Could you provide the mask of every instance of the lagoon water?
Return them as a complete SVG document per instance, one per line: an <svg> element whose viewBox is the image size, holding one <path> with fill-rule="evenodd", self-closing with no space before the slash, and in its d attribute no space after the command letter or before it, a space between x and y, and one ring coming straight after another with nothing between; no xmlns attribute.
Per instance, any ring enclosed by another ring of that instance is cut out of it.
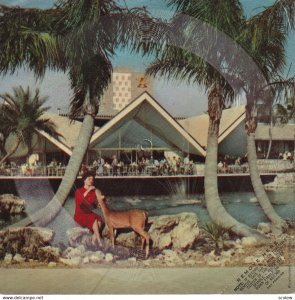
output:
<svg viewBox="0 0 295 300"><path fill-rule="evenodd" d="M141 208L147 210L150 216L169 214L174 214L182 212L194 212L202 223L210 221L206 208L203 194L198 194L186 195L182 188L178 188L173 190L170 195L152 196L134 196L108 197L108 203L112 208L120 210L134 208ZM221 199L227 211L238 220L251 226L255 226L260 222L268 222L255 198L254 193L248 192L233 192L231 193L220 193ZM29 190L27 184L18 183L17 190L20 197L26 200L26 214L19 216L15 216L8 218L0 217L0 228L4 228L45 206L50 200L54 193L49 183L30 185ZM279 189L267 191L270 199L279 215L287 219L295 220L295 188ZM61 242L67 244L66 230L76 226L73 220L74 206L74 197L71 195L55 220L48 226L55 231L55 235L54 244Z"/></svg>

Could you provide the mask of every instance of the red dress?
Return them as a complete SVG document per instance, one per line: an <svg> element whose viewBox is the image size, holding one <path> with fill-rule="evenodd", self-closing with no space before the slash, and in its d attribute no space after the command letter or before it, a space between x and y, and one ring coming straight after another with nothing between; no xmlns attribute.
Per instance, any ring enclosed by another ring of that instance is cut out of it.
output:
<svg viewBox="0 0 295 300"><path fill-rule="evenodd" d="M102 222L102 220L101 216L91 211L91 208L95 208L96 206L96 195L94 190L91 190L84 198L84 194L86 190L84 187L80 187L82 188L76 190L75 197L75 210L74 219L77 223L83 227L86 227L92 230L93 224L95 220L98 220L98 222ZM82 204L83 200L85 204Z"/></svg>

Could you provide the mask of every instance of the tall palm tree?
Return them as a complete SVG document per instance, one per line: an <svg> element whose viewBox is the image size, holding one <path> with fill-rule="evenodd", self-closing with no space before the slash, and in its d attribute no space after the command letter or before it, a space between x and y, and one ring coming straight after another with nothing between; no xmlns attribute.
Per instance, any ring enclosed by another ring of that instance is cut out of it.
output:
<svg viewBox="0 0 295 300"><path fill-rule="evenodd" d="M111 58L115 53L115 49L120 46L128 46L134 51L140 51L143 47L145 51L152 51L156 44L147 45L142 38L143 28L147 16L145 12L136 8L130 10L121 7L113 0L58 0L54 8L46 10L15 8L0 6L1 13L0 20L0 69L1 73L13 72L22 65L35 72L36 76L42 76L47 69L67 71L73 91L73 97L71 103L71 115L83 114L84 118L78 138L62 181L55 195L45 208L20 222L15 226L26 226L33 223L40 225L46 225L55 217L64 203L74 183L94 129L94 119L99 107L99 100L104 90L110 82L112 71ZM161 28L155 24L156 33Z"/></svg>
<svg viewBox="0 0 295 300"><path fill-rule="evenodd" d="M288 32L290 29L294 29L295 19L294 15L295 9L295 2L292 0L278 0L271 6L263 11L259 14L254 16L247 21L237 41L253 59L259 68L263 78L253 76L251 81L248 81L243 84L243 89L246 95L246 124L245 128L247 136L247 149L250 174L252 185L256 196L265 214L273 224L280 228L286 228L287 224L276 212L270 202L263 186L259 173L257 165L257 156L255 142L255 133L257 126L257 101L261 98L271 103L273 100L275 92L270 86L275 79L278 73L282 72L285 66L285 45ZM246 69L241 68L240 76L243 77L242 72Z"/></svg>
<svg viewBox="0 0 295 300"><path fill-rule="evenodd" d="M258 232L239 222L228 214L221 202L218 192L217 179L217 160L218 144L219 126L222 115L222 111L227 101L230 102L233 98L234 94L234 90L225 79L225 72L235 59L234 57L228 59L227 50L221 42L218 31L222 30L232 38L234 38L238 35L240 27L244 20L240 3L232 0L226 1L185 1L171 0L169 3L176 6L184 14L196 17L203 22L209 23L213 28L211 35L210 44L206 43L208 57L215 62L214 67L207 62L203 57L194 55L190 51L184 50L187 43L194 44L198 47L202 46L202 41L207 32L205 31L195 31L194 24L185 20L184 25L181 21L181 16L176 15L171 25L179 29L179 35L183 37L182 44L184 49L177 49L172 46L168 46L151 66L147 70L147 74L154 76L158 74L177 79L184 79L204 86L208 94L208 107L209 123L207 145L207 151L205 165L205 196L207 208L210 216L217 224L227 228L231 228L236 234L246 236L254 236L258 238L263 238Z"/></svg>
<svg viewBox="0 0 295 300"><path fill-rule="evenodd" d="M255 144L255 132L257 125L257 98L262 97L268 101L272 101L272 88L269 87L279 72L283 71L285 63L285 42L289 28L294 28L295 4L294 0L281 0L254 17L241 23L238 27L237 36L233 37L237 44L236 49L230 48L233 58L229 66L232 70L231 73L236 80L235 87L243 90L246 95L247 102L246 109L246 121L247 143L248 157L251 180L255 194L266 216L277 226L282 228L286 227L286 223L276 212L272 206L263 187L259 174L257 166L257 158ZM198 10L193 8L200 6L202 1L171 0L170 3L176 3L181 11L185 13L191 6L191 16L199 17ZM215 14L215 18L222 18L222 14L217 16L214 10L215 1L207 1L211 4L200 11L205 11L210 14ZM225 27L219 29L228 34ZM249 56L248 60L244 60L245 57L244 52ZM249 58L253 59L248 65ZM211 25L210 20L205 20Z"/></svg>
<svg viewBox="0 0 295 300"><path fill-rule="evenodd" d="M0 165L3 163L16 152L20 144L27 146L28 150L31 150L33 136L37 130L46 132L53 136L58 137L60 136L56 130L55 124L49 119L42 116L50 108L43 106L47 100L47 97L41 97L38 88L33 96L29 88L29 87L25 90L20 86L13 89L13 95L7 93L0 95L4 102L1 106L1 111L2 117L1 122L6 129L6 133L9 136L15 137L15 144L0 161Z"/></svg>

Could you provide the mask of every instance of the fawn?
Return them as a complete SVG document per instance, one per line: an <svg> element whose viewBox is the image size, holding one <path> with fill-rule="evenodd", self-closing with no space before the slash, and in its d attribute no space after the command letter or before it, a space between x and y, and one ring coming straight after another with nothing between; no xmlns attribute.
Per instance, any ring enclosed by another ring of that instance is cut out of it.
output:
<svg viewBox="0 0 295 300"><path fill-rule="evenodd" d="M118 228L131 228L137 233L141 236L141 249L145 248L144 247L144 242L146 245L146 259L149 255L149 247L150 237L148 233L144 230L148 217L148 215L146 211L138 209L133 209L125 211L116 211L109 209L105 202L105 198L99 190L95 190L98 202L100 206L107 226L109 230L112 244L113 248L115 244L115 237L114 230Z"/></svg>

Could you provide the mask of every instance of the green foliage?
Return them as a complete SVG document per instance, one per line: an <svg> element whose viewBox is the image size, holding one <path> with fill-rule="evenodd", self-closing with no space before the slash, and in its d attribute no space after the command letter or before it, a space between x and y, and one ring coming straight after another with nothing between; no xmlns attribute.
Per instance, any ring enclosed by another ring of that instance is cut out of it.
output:
<svg viewBox="0 0 295 300"><path fill-rule="evenodd" d="M223 244L224 238L225 233L229 232L231 228L227 228L221 225L219 225L213 222L209 223L206 223L200 226L200 227L207 235L207 236L211 238L211 239L215 244L215 254L220 254L220 252L223 248Z"/></svg>
<svg viewBox="0 0 295 300"><path fill-rule="evenodd" d="M36 133L36 130L44 131L49 134L58 138L61 135L57 133L55 125L49 118L44 118L44 113L50 108L43 106L47 100L47 97L41 97L38 88L33 95L28 86L26 90L25 90L21 86L13 88L13 94L6 93L1 95L0 96L4 101L1 105L0 108L1 121L0 126L5 132L6 137L10 135L15 136L17 140L27 146L30 151L34 133Z"/></svg>
<svg viewBox="0 0 295 300"><path fill-rule="evenodd" d="M73 92L73 96L71 100L71 115L79 115L86 112L85 108L91 106L93 111L97 111L103 93L111 80L112 68L111 59L115 54L116 49L120 47L127 47L136 52L148 52L153 51L159 46L155 43L143 41L143 25L146 21L160 36L159 31L164 35L161 22L155 22L144 9L135 8L131 9L122 8L117 1L109 0L57 0L53 8L44 10L40 9L30 9L0 5L0 74L14 73L21 66L33 71L38 76L43 76L46 69L67 71Z"/></svg>
<svg viewBox="0 0 295 300"><path fill-rule="evenodd" d="M230 228L226 228L221 225L215 224L217 223L211 222L213 223L206 223L203 225L201 227L214 242L218 241L221 239L223 239L224 234L228 232L229 232Z"/></svg>

